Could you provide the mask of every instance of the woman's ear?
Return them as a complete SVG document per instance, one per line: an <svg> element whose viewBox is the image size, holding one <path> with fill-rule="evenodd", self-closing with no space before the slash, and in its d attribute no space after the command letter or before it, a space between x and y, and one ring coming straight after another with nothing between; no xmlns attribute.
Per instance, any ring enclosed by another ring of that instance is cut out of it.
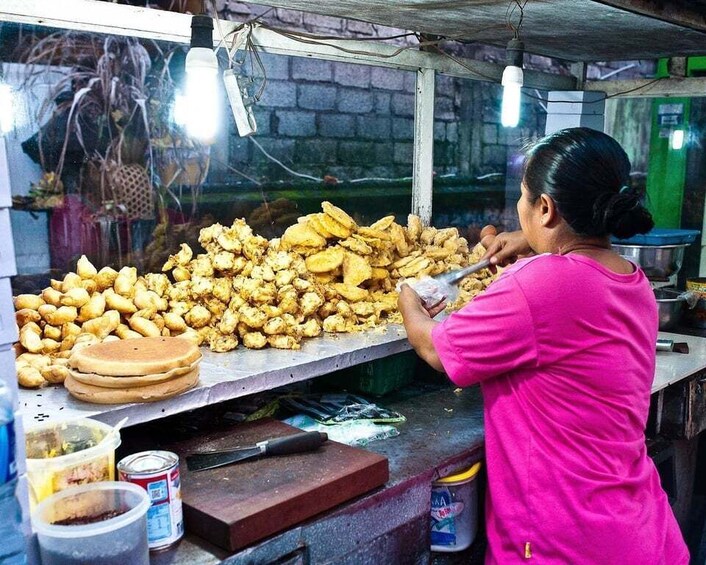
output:
<svg viewBox="0 0 706 565"><path fill-rule="evenodd" d="M541 194L539 199L540 213L540 222L543 227L551 227L556 221L558 217L558 214L554 200L548 194Z"/></svg>

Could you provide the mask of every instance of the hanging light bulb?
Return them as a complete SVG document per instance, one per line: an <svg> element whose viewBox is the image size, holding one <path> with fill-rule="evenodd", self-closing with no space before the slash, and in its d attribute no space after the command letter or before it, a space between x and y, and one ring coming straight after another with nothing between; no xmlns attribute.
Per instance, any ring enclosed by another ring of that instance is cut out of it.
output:
<svg viewBox="0 0 706 565"><path fill-rule="evenodd" d="M507 65L503 72L501 83L503 87L503 94L501 108L501 124L505 127L515 127L519 124L521 103L521 89L523 85L523 73L522 66L523 62L524 44L518 39L514 38L509 41L506 49L507 55Z"/></svg>
<svg viewBox="0 0 706 565"><path fill-rule="evenodd" d="M175 100L175 121L184 123L189 134L206 145L214 142L218 130L220 110L219 81L219 65L213 49L213 40L212 36L213 26L212 18L201 15L194 15L192 19L191 27L192 31L190 48L185 61L186 84L184 98Z"/></svg>
<svg viewBox="0 0 706 565"><path fill-rule="evenodd" d="M680 150L684 147L685 133L684 129L676 129L671 132L670 137L670 143L672 150Z"/></svg>

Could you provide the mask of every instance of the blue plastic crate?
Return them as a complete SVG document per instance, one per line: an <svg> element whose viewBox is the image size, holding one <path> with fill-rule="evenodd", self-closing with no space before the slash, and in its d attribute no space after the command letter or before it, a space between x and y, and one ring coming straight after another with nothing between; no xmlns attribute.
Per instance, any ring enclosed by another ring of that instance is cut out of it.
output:
<svg viewBox="0 0 706 565"><path fill-rule="evenodd" d="M663 228L656 228L645 234L639 234L627 239L620 240L615 237L611 240L615 243L633 245L653 245L657 246L666 245L670 245L689 244L695 242L700 233L700 230L669 229Z"/></svg>

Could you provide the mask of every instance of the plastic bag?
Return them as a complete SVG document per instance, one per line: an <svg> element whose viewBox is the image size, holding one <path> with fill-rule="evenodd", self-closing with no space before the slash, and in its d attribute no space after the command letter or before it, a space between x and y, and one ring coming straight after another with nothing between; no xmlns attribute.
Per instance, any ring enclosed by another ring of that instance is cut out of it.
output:
<svg viewBox="0 0 706 565"><path fill-rule="evenodd" d="M408 284L419 296L426 308L430 308L440 303L445 300L449 303L453 303L457 299L459 291L457 286L448 284L430 277L426 276L418 280L410 279L400 281L397 286L397 291L399 292L402 284Z"/></svg>
<svg viewBox="0 0 706 565"><path fill-rule="evenodd" d="M302 414L298 414L287 419L283 422L306 431L318 431L327 433L331 440L348 445L362 447L373 441L397 436L400 432L392 425L376 424L368 420L355 420L332 425L321 424L309 416Z"/></svg>

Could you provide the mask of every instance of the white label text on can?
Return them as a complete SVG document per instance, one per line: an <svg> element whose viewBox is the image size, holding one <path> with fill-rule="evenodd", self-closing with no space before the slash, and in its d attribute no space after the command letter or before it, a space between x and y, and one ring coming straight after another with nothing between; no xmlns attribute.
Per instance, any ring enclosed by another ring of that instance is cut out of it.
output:
<svg viewBox="0 0 706 565"><path fill-rule="evenodd" d="M137 454L124 459L117 465L120 479L140 486L145 489L151 499L151 505L147 513L148 543L151 550L165 549L178 541L183 535L184 531L178 459L173 453L156 451ZM145 471L160 467L167 467L153 472Z"/></svg>

